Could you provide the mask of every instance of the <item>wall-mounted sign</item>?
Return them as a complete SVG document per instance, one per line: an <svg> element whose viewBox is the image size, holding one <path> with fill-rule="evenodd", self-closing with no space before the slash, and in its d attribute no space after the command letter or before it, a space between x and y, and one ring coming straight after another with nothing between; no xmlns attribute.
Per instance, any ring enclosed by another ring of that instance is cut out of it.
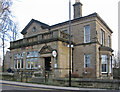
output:
<svg viewBox="0 0 120 92"><path fill-rule="evenodd" d="M71 45L71 49L72 48L75 46ZM66 46L69 47L69 44Z"/></svg>
<svg viewBox="0 0 120 92"><path fill-rule="evenodd" d="M56 57L57 56L57 52L58 51L54 50L52 52L53 57Z"/></svg>
<svg viewBox="0 0 120 92"><path fill-rule="evenodd" d="M57 68L57 64L54 64L54 68Z"/></svg>
<svg viewBox="0 0 120 92"><path fill-rule="evenodd" d="M38 65L39 70L41 67L41 65Z"/></svg>
<svg viewBox="0 0 120 92"><path fill-rule="evenodd" d="M25 47L26 50L30 49L28 48L30 47Z"/></svg>

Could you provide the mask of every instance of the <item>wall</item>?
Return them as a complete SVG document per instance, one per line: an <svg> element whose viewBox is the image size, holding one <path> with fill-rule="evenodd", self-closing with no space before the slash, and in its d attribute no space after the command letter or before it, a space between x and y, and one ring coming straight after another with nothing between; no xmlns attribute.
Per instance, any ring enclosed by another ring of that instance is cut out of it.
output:
<svg viewBox="0 0 120 92"><path fill-rule="evenodd" d="M119 86L120 86L119 82L120 82L119 80L110 80L96 79L92 79L88 78L90 79L80 78L73 78L71 82L71 86L75 87L86 88L90 88L105 89L114 89L119 90ZM67 79L60 79L56 78L58 79L53 79L54 81L54 83L59 83L61 85L68 86L69 84L69 80Z"/></svg>
<svg viewBox="0 0 120 92"><path fill-rule="evenodd" d="M112 34L98 19L96 19L96 28L97 34L98 42L101 43L101 28L105 33L105 46L107 46L108 48L108 36L110 36L111 40L112 41L112 36L111 38ZM111 45L113 43L111 41ZM110 47L113 48L111 46Z"/></svg>
<svg viewBox="0 0 120 92"><path fill-rule="evenodd" d="M69 48L67 47L67 43L63 42L60 42L59 40L58 45L58 61L59 59L58 65L59 71L61 75L62 76L57 76L60 77L65 77L65 75L69 73ZM72 60L71 61L71 67L72 65ZM72 58L72 54L71 57Z"/></svg>
<svg viewBox="0 0 120 92"><path fill-rule="evenodd" d="M80 76L81 77L85 77L83 76L84 68L84 54L90 54L91 56L90 60L91 64L91 69L92 67L95 71L95 65L96 67L95 63L96 59L95 61L96 57L95 58L96 54L95 49L95 44L91 44L87 45L82 45L76 46L73 53L74 53L73 57L74 67L74 72L77 72ZM94 78L95 76L95 72L93 76Z"/></svg>
<svg viewBox="0 0 120 92"><path fill-rule="evenodd" d="M47 29L42 29L40 24L33 22L29 28L28 27L27 32L24 36L24 38L32 36L43 33L48 32L50 31ZM33 27L37 28L36 29L35 33L34 31L33 33Z"/></svg>

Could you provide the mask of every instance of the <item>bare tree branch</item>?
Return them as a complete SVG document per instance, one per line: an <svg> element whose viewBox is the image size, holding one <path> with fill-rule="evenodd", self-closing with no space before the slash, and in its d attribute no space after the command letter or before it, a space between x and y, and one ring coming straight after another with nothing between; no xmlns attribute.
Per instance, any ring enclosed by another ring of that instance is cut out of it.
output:
<svg viewBox="0 0 120 92"><path fill-rule="evenodd" d="M3 49L3 63L4 61L5 47L5 41L9 41L7 42L16 40L16 36L14 35L17 35L18 31L17 30L17 26L15 22L13 20L13 16L11 12L11 9L10 9L12 5L13 1L14 0L1 0L0 3L0 38L2 41L2 43L0 47L4 48ZM4 70L4 62L3 64L3 72Z"/></svg>

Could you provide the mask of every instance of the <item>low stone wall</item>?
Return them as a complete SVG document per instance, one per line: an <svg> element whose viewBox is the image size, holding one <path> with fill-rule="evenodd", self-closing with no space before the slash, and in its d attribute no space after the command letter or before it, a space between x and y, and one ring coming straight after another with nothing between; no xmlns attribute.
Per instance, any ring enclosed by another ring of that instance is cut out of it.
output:
<svg viewBox="0 0 120 92"><path fill-rule="evenodd" d="M21 78L21 74L15 74L15 75L12 73L2 73L2 78L3 80L16 81L26 82L39 83L41 84L42 83L53 85L65 86L69 86L69 79L67 78L50 78L52 77L48 78L46 76L46 80L45 81L45 77L35 77L35 76L33 77L29 75L24 74L23 73ZM100 79L80 78L72 78L71 84L73 88L74 87L89 88L94 88L109 89L119 89L120 87L120 80L114 80Z"/></svg>
<svg viewBox="0 0 120 92"><path fill-rule="evenodd" d="M14 74L13 73L9 73L3 72L5 73L0 73L1 78L2 80L6 80L10 81L14 80Z"/></svg>
<svg viewBox="0 0 120 92"><path fill-rule="evenodd" d="M35 83L41 83L39 84L44 83L45 78L43 77L33 77L30 82Z"/></svg>
<svg viewBox="0 0 120 92"><path fill-rule="evenodd" d="M110 80L96 79L91 79L77 78L72 78L71 85L75 87L90 88L94 88L109 89L119 89L120 84L120 80ZM69 80L64 78L65 79L58 78L60 79L54 79L53 78L54 82L58 82L62 85L64 85L64 83L66 87L67 86L69 85Z"/></svg>

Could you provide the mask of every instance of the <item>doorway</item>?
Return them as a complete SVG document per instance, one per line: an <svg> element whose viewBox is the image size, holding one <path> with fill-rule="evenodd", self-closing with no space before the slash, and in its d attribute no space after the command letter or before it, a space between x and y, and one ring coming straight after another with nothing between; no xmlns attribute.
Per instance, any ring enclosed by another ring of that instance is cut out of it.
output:
<svg viewBox="0 0 120 92"><path fill-rule="evenodd" d="M51 71L51 57L45 57L45 70L47 71Z"/></svg>

